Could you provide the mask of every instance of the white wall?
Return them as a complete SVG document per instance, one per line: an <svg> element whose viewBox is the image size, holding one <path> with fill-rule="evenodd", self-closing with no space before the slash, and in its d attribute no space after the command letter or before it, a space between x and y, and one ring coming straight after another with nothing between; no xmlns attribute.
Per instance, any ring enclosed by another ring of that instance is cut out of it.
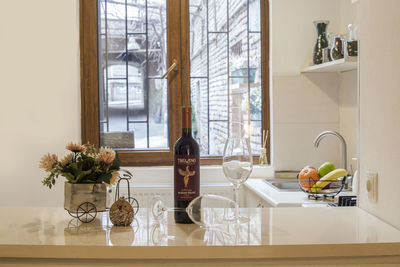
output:
<svg viewBox="0 0 400 267"><path fill-rule="evenodd" d="M360 1L346 0L340 0L340 22L339 33L343 34L347 34L348 32L348 24L355 24L360 27L359 22L360 18L359 5Z"/></svg>
<svg viewBox="0 0 400 267"><path fill-rule="evenodd" d="M318 134L325 130L332 130L339 131L347 141L348 147L348 162L356 156L357 82L357 73L353 71L339 75L335 73L325 74L301 74L301 70L306 66L312 65L312 54L316 39L316 30L313 24L314 20L330 20L327 31L337 33L346 34L348 23L358 23L357 5L352 5L350 0L271 0L272 18L272 64L273 78L272 87L273 125L273 167L278 170L298 170L305 166L310 164L317 167L325 161L332 161L336 166L340 166L340 146L336 138L329 137L322 141L318 149L313 148L313 141Z"/></svg>
<svg viewBox="0 0 400 267"><path fill-rule="evenodd" d="M322 141L318 149L314 148L313 142L316 136L321 132L327 130L332 130L339 131L339 108L338 104L339 98L339 81L336 74L329 73L327 74L318 73L312 74L289 76L273 76L273 144L273 165L276 170L299 170L306 165L312 165L318 168L324 161L332 161L337 167L340 161L339 152L339 143L336 138L327 138Z"/></svg>
<svg viewBox="0 0 400 267"><path fill-rule="evenodd" d="M400 45L400 0L361 0L360 7L360 38L361 42L360 81L360 165L361 175L360 206L400 229L400 211L399 174L397 173L400 160L400 81L400 55L399 51ZM377 170L379 177L378 203L374 203L368 199L365 187L366 170Z"/></svg>
<svg viewBox="0 0 400 267"><path fill-rule="evenodd" d="M339 75L339 118L340 122L339 124L340 128L339 131L346 141L347 145L347 164L349 171L352 165L353 172L357 169L357 165L356 161L352 161L352 158L358 158L358 142L357 138L358 104L358 89L358 83L357 79L358 75L357 70L352 71L344 72Z"/></svg>
<svg viewBox="0 0 400 267"><path fill-rule="evenodd" d="M0 201L1 205L62 205L63 193L63 186L61 182L53 190L49 190L40 184L44 174L38 167L40 157L47 152L56 152L59 156L65 153L64 147L68 140L80 141L79 41L78 8L78 0L24 0L22 1L9 1L0 8L0 49L1 53L0 76L0 88L2 95L0 109L0 146L1 150L0 157L1 167L0 182L1 186Z"/></svg>
<svg viewBox="0 0 400 267"><path fill-rule="evenodd" d="M340 12L341 6L337 0L271 0L272 19L272 61L273 71L275 75L286 74L298 74L303 67L308 66L312 64L312 58L313 50L317 36L315 27L312 21L319 20L329 20L330 22L327 28L327 32L340 32L340 21L341 23Z"/></svg>

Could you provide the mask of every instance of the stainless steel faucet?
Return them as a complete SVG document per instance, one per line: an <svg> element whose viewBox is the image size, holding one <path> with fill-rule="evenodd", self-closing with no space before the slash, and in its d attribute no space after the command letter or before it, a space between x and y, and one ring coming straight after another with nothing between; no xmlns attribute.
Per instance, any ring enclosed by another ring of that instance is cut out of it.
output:
<svg viewBox="0 0 400 267"><path fill-rule="evenodd" d="M332 131L324 131L319 134L314 141L314 145L317 149L318 148L320 141L327 136L334 136L338 138L341 144L341 148L342 154L341 158L342 162L341 164L343 169L347 170L347 148L346 143L344 139L338 132Z"/></svg>

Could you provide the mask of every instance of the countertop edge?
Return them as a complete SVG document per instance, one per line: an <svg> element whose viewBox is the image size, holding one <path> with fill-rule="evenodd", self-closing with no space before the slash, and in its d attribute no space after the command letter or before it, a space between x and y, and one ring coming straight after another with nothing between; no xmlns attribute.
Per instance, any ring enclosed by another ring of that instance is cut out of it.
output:
<svg viewBox="0 0 400 267"><path fill-rule="evenodd" d="M62 259L160 259L264 259L293 258L350 257L381 256L400 256L400 243L364 243L362 244L341 244L277 245L249 246L223 246L219 247L193 246L178 246L170 247L166 246L154 247L137 246L139 247L119 246L110 247L106 246L73 246L51 245L0 245L0 258L11 258Z"/></svg>

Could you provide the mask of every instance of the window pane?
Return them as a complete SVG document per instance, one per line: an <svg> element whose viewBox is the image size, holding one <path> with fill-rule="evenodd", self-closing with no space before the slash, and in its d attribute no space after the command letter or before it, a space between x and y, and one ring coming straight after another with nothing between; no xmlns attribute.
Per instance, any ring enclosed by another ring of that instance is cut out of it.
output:
<svg viewBox="0 0 400 267"><path fill-rule="evenodd" d="M207 14L206 2L201 0L202 1L196 1L196 5L190 5L190 32L190 69L191 77L207 77L207 59L208 55L207 44L207 22L206 18Z"/></svg>
<svg viewBox="0 0 400 267"><path fill-rule="evenodd" d="M100 145L116 148L138 149L157 148L169 148L168 127L168 86L166 81L152 78L158 77L166 70L167 54L166 0L99 0L99 75L100 141Z"/></svg>
<svg viewBox="0 0 400 267"><path fill-rule="evenodd" d="M146 21L146 17L147 13L145 8L146 2L146 0L127 0L127 23L128 33L145 33L146 31L146 24L142 21Z"/></svg>
<svg viewBox="0 0 400 267"><path fill-rule="evenodd" d="M227 43L228 45L227 36L226 32L221 34L209 34L209 51L210 55L209 60L209 99L210 109L209 120L227 120L228 114L228 83L227 85L228 77Z"/></svg>
<svg viewBox="0 0 400 267"><path fill-rule="evenodd" d="M222 155L223 145L228 135L241 135L250 136L252 146L254 154L258 154L261 144L262 122L261 54L260 11L260 0L190 0L190 20L191 100L194 113L194 129L195 137L199 142L202 155Z"/></svg>
<svg viewBox="0 0 400 267"><path fill-rule="evenodd" d="M126 79L113 79L108 81L108 87L107 85L108 91L107 105L108 115L108 131L113 132L123 132L128 130L127 123L127 115L128 117L126 106L127 100Z"/></svg>
<svg viewBox="0 0 400 267"><path fill-rule="evenodd" d="M260 18L261 12L260 1L258 0L251 0L253 1L249 1L249 18L252 18L250 19L249 20L249 30L253 32L260 32L261 30L261 23Z"/></svg>
<svg viewBox="0 0 400 267"><path fill-rule="evenodd" d="M192 116L192 129L193 135L199 144L201 153L203 155L208 155L208 136L209 132L208 117L208 82L206 78L191 78L191 94Z"/></svg>
<svg viewBox="0 0 400 267"><path fill-rule="evenodd" d="M230 17L229 21L230 35L229 33L230 41L229 39L230 53L230 75L235 76L247 76L248 60L248 52L247 31L248 27L247 20L248 20L247 13L247 0L238 0L234 1L230 0L229 5Z"/></svg>
<svg viewBox="0 0 400 267"><path fill-rule="evenodd" d="M251 121L251 147L253 155L259 155L260 153L260 149L262 146L262 122L260 121Z"/></svg>
<svg viewBox="0 0 400 267"><path fill-rule="evenodd" d="M227 27L227 0L208 0L208 26L209 24L208 30L212 32L222 32L226 31Z"/></svg>
<svg viewBox="0 0 400 267"><path fill-rule="evenodd" d="M135 134L134 136L135 148L146 148L147 146L148 139L147 136L147 123L130 123L130 127Z"/></svg>
<svg viewBox="0 0 400 267"><path fill-rule="evenodd" d="M150 142L149 147L154 148L162 148L168 146L168 139L164 137L168 135L168 109L167 88L168 84L166 79L150 79L149 83L149 142Z"/></svg>
<svg viewBox="0 0 400 267"><path fill-rule="evenodd" d="M209 155L222 155L223 153L224 145L226 140L228 136L227 122L210 122L209 130L210 132L210 146Z"/></svg>

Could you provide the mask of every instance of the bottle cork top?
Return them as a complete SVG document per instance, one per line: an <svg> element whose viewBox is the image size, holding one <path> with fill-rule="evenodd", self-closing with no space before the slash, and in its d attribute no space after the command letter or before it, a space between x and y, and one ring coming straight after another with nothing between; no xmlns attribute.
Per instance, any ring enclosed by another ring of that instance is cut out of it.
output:
<svg viewBox="0 0 400 267"><path fill-rule="evenodd" d="M183 106L182 109L182 128L191 128L191 114L192 108L187 106Z"/></svg>
<svg viewBox="0 0 400 267"><path fill-rule="evenodd" d="M187 113L191 112L192 110L192 108L187 106L183 106L182 108L182 112Z"/></svg>

